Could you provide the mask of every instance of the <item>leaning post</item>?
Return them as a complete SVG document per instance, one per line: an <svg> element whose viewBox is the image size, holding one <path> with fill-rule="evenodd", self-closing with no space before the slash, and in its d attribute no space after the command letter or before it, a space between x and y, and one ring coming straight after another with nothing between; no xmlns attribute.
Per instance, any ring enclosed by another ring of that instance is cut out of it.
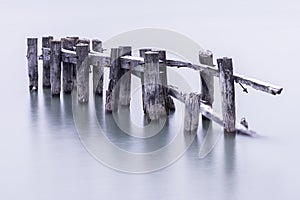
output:
<svg viewBox="0 0 300 200"><path fill-rule="evenodd" d="M214 99L214 77L204 72L200 72L201 86L201 100L205 102L206 102L206 104L212 107ZM204 51L200 51L199 54L199 59L200 63L206 65L213 66L213 55L211 51L206 50ZM203 115L202 114L202 119L205 120L210 120Z"/></svg>
<svg viewBox="0 0 300 200"><path fill-rule="evenodd" d="M43 68L43 87L45 88L49 88L51 87L50 80L50 56L49 51L45 50L48 49L50 49L50 43L53 38L52 36L47 36L49 37L42 37L42 50Z"/></svg>
<svg viewBox="0 0 300 200"><path fill-rule="evenodd" d="M119 102L121 106L124 106L129 107L131 98L130 96L131 94L131 69L123 69L121 65L121 77L122 76L120 80L120 87ZM125 56L131 56L132 48L133 47L127 46L121 46L119 47L120 51L120 57ZM121 64L122 66L122 63L120 63Z"/></svg>
<svg viewBox="0 0 300 200"><path fill-rule="evenodd" d="M103 92L103 81L104 69L101 62L98 61L96 65L93 65L93 90L96 95L98 95L102 96ZM102 45L102 41L94 39L93 41L92 39L92 49L93 51L102 53L103 51Z"/></svg>
<svg viewBox="0 0 300 200"><path fill-rule="evenodd" d="M28 62L28 67L29 85L29 90L32 91L37 91L38 89L38 58L37 45L38 39L36 38L28 38L27 41L27 57L26 55Z"/></svg>
<svg viewBox="0 0 300 200"><path fill-rule="evenodd" d="M221 90L222 100L222 112L224 124L224 130L227 132L234 132L236 131L235 124L236 120L235 101L235 92L234 81L233 70L232 59L228 58L225 58L221 59L217 59L218 67L220 72L220 76L219 78Z"/></svg>
<svg viewBox="0 0 300 200"><path fill-rule="evenodd" d="M50 44L50 49L51 53L50 58L50 78L51 88L51 92L53 96L60 95L61 87L61 41L57 40L52 40Z"/></svg>
<svg viewBox="0 0 300 200"><path fill-rule="evenodd" d="M88 61L89 45L87 44L80 43L76 45L76 49L77 61L76 67L77 73L77 93L78 101L82 103L87 102L89 99L89 63Z"/></svg>

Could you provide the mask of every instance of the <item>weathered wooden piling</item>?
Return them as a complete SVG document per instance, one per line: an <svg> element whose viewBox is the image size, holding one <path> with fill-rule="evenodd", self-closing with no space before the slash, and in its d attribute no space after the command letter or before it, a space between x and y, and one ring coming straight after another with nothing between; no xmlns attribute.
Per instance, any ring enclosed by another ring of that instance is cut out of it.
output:
<svg viewBox="0 0 300 200"><path fill-rule="evenodd" d="M119 99L119 92L120 84L117 84L119 80L121 77L120 56L120 49L118 48L112 48L111 51L111 64L109 77L110 79L108 89L106 92L106 103L105 107L106 111L110 112L115 111L118 109Z"/></svg>
<svg viewBox="0 0 300 200"><path fill-rule="evenodd" d="M204 72L200 72L201 86L201 100L205 102L206 102L206 104L212 107L214 99L214 77L209 74ZM200 63L205 65L212 66L213 66L213 53L207 50L205 51L200 51L199 54L199 59ZM207 118L206 117L202 115L202 119L207 120Z"/></svg>
<svg viewBox="0 0 300 200"><path fill-rule="evenodd" d="M121 67L121 74L122 78L120 80L120 87L119 102L121 106L125 106L129 107L131 98L130 96L131 94L131 69L125 69ZM120 57L123 56L131 56L132 47L128 46L121 46L119 47L120 51ZM121 65L123 64L121 63L120 63Z"/></svg>
<svg viewBox="0 0 300 200"><path fill-rule="evenodd" d="M159 66L159 53L157 52L146 52L145 55L144 81L144 101L145 105L146 113L150 120L158 120L161 116L166 115L166 112L164 104L164 98L162 90L160 90L160 86L161 82L160 83Z"/></svg>
<svg viewBox="0 0 300 200"><path fill-rule="evenodd" d="M222 112L224 124L224 130L227 132L235 132L236 130L235 122L236 122L235 100L235 92L234 81L233 70L232 59L228 58L225 58L221 59L217 59L218 66L220 73L219 82L220 80L220 85L222 100Z"/></svg>
<svg viewBox="0 0 300 200"><path fill-rule="evenodd" d="M193 131L197 130L199 121L200 102L200 95L195 93L190 93L185 96L185 111L184 126L184 130L187 131Z"/></svg>
<svg viewBox="0 0 300 200"><path fill-rule="evenodd" d="M102 97L103 91L103 81L104 67L102 66L102 62L100 62L98 61L96 65L93 65L93 90L96 95L101 95ZM92 49L93 51L102 53L103 51L102 46L102 42L99 40L95 40L97 39L93 40L92 41Z"/></svg>
<svg viewBox="0 0 300 200"><path fill-rule="evenodd" d="M162 91L165 104L164 102L164 104L167 114L168 114L170 110L175 110L175 105L172 98L168 94L168 89L167 74L167 70L166 55L166 51L164 50L158 50L157 52L159 53L160 67L159 66L160 74L160 88Z"/></svg>
<svg viewBox="0 0 300 200"><path fill-rule="evenodd" d="M76 64L71 64L73 67L73 89L76 88L77 88L77 83L76 72L77 74ZM75 52L76 48L76 44L78 43L79 37L75 36L69 36L65 38L72 40L74 44L73 49Z"/></svg>
<svg viewBox="0 0 300 200"><path fill-rule="evenodd" d="M61 88L61 41L56 40L52 40L50 43L50 49L51 53L50 60L50 76L51 88L51 92L53 96L58 95L60 94Z"/></svg>
<svg viewBox="0 0 300 200"><path fill-rule="evenodd" d="M71 92L73 88L73 76L74 64L73 64L69 62L63 62L63 91L66 93L71 93ZM64 49L73 51L74 50L75 42L77 42L73 39L67 38L63 38L62 41L62 48Z"/></svg>
<svg viewBox="0 0 300 200"><path fill-rule="evenodd" d="M27 57L26 55L28 62L28 67L29 85L29 90L32 91L37 91L38 89L38 60L37 45L38 39L36 38L28 38L27 41Z"/></svg>
<svg viewBox="0 0 300 200"><path fill-rule="evenodd" d="M144 76L142 72L141 76L140 81L141 79L142 93L142 104L144 113L146 113L145 103L144 100L145 102L144 87ZM152 50L152 49L147 48L145 49L139 49L139 53L140 57L144 58L145 60L145 53Z"/></svg>
<svg viewBox="0 0 300 200"><path fill-rule="evenodd" d="M47 49L45 48L50 49L50 43L53 38L52 36L47 36L49 37L42 37L42 50L43 68L43 87L45 88L49 88L51 87L50 78L50 56L49 51L45 50Z"/></svg>
<svg viewBox="0 0 300 200"><path fill-rule="evenodd" d="M87 102L89 99L89 64L88 59L89 49L89 45L87 44L80 43L76 45L76 49L77 61L76 67L77 73L77 89L78 101L82 103L85 102Z"/></svg>

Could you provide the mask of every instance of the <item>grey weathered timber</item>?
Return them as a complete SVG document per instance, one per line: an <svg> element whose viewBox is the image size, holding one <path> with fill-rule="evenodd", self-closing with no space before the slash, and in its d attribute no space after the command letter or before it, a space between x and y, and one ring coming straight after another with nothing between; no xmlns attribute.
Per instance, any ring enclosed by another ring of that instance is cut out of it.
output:
<svg viewBox="0 0 300 200"><path fill-rule="evenodd" d="M129 107L131 98L130 96L131 94L131 69L124 69L121 65L122 70L121 68L122 77L120 80L120 87L119 102L121 106L125 106ZM120 51L120 56L129 56L131 55L132 47L128 46L121 46L119 47ZM122 62L119 63L122 65Z"/></svg>
<svg viewBox="0 0 300 200"><path fill-rule="evenodd" d="M119 89L120 84L117 84L119 80L121 77L120 56L120 49L118 48L112 48L111 51L111 64L109 77L110 79L108 89L106 92L106 101L105 110L108 112L117 111L119 102Z"/></svg>
<svg viewBox="0 0 300 200"><path fill-rule="evenodd" d="M26 55L28 62L28 67L29 85L29 90L32 91L36 91L38 88L38 60L37 45L38 39L36 38L28 38L27 41L27 57Z"/></svg>
<svg viewBox="0 0 300 200"><path fill-rule="evenodd" d="M199 120L200 104L200 95L195 93L190 93L185 96L185 111L184 126L184 130L187 131L196 131L198 127Z"/></svg>
<svg viewBox="0 0 300 200"><path fill-rule="evenodd" d="M145 114L146 112L145 104L144 100L145 102L144 87L144 76L145 75L141 74L141 78L142 94L142 98L143 110ZM144 58L144 63L145 61L145 53L149 51L151 51L151 49L147 48L143 49L139 49L139 53L140 57ZM144 73L144 69L143 67L143 71Z"/></svg>
<svg viewBox="0 0 300 200"><path fill-rule="evenodd" d="M65 62L64 58L63 60L62 58L63 64L63 91L66 93L71 93L71 92L73 88L73 76L74 64L73 64L69 62ZM74 39L68 38L63 38L62 41L62 48L70 51L74 50L74 45L75 47L76 42ZM75 50L74 53L76 53ZM63 53L62 53L63 55L65 54Z"/></svg>
<svg viewBox="0 0 300 200"><path fill-rule="evenodd" d="M232 59L228 58L225 58L221 59L217 59L218 67L220 71L220 78L219 76L220 85L222 100L222 112L224 124L224 130L227 132L235 132L236 130L235 124L236 120L235 101L235 92L234 81L233 70Z"/></svg>
<svg viewBox="0 0 300 200"><path fill-rule="evenodd" d="M274 95L281 94L281 93L283 89L284 88L280 87L267 83L257 80L249 78L244 77L244 76L236 74L234 74L234 79L236 83L239 83L244 84L250 86L255 89L258 90Z"/></svg>
<svg viewBox="0 0 300 200"><path fill-rule="evenodd" d="M212 107L214 99L214 76L210 76L210 75L203 71L204 72L200 72L201 90L201 100L205 102L206 102L206 104ZM199 58L200 64L203 64L208 65L213 67L213 53L207 50L205 51L200 51L199 54ZM203 115L202 114L202 119L206 120L207 118Z"/></svg>
<svg viewBox="0 0 300 200"><path fill-rule="evenodd" d="M167 114L168 114L170 110L174 111L175 109L175 105L172 98L168 94L168 89L167 74L167 70L166 55L166 51L162 50L158 50L160 51L156 51L159 53L160 67L160 72L161 88L159 89L162 89L163 95L165 102L165 107Z"/></svg>
<svg viewBox="0 0 300 200"><path fill-rule="evenodd" d="M52 36L47 36L49 37L42 37L42 50L43 68L43 87L48 88L52 87L51 86L50 79L50 52L45 50L44 48L46 48L50 49L50 43L53 38Z"/></svg>
<svg viewBox="0 0 300 200"><path fill-rule="evenodd" d="M50 57L50 76L51 88L51 92L53 96L58 95L60 95L61 87L61 41L57 40L52 40L50 43L51 56Z"/></svg>
<svg viewBox="0 0 300 200"><path fill-rule="evenodd" d="M102 59L100 59L94 64L93 65L93 90L95 94L100 95L102 96L103 92L103 77L104 71ZM96 52L102 53L103 51L102 46L102 42L99 40L95 40L97 39L93 40L92 41L92 50Z"/></svg>
<svg viewBox="0 0 300 200"><path fill-rule="evenodd" d="M160 85L159 64L159 53L157 52L146 52L145 55L145 60L144 81L144 100L146 112L147 117L151 120L158 120L161 116L166 115L166 110L165 110L163 94L161 90L160 89Z"/></svg>
<svg viewBox="0 0 300 200"><path fill-rule="evenodd" d="M76 63L73 63L73 89L76 89L77 87L77 79L76 75L77 71L76 67ZM79 37L75 36L69 36L65 38L72 40L73 40L75 44L73 48L74 51L76 51L76 44L78 44ZM69 59L70 61L72 57L70 57ZM76 61L77 63L77 58Z"/></svg>
<svg viewBox="0 0 300 200"><path fill-rule="evenodd" d="M88 60L89 46L88 44L84 44L80 43L76 45L76 53L78 57L76 68L77 70L77 89L78 101L82 103L85 102L87 102L89 99L89 64Z"/></svg>

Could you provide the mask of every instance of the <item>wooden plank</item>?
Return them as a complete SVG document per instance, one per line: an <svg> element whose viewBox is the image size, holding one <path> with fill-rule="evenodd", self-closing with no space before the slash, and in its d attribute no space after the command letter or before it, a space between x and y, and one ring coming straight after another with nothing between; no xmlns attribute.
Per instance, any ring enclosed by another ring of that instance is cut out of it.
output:
<svg viewBox="0 0 300 200"><path fill-rule="evenodd" d="M78 58L76 54L76 51L68 50L64 48L63 47L61 51L62 53L61 57L62 61L62 62L74 64L76 65L77 63L77 58Z"/></svg>
<svg viewBox="0 0 300 200"><path fill-rule="evenodd" d="M255 89L258 90L274 95L281 94L281 93L283 89L284 88L280 87L261 81L250 78L247 78L241 75L235 74L234 77L235 82L238 83L244 84L250 86Z"/></svg>
<svg viewBox="0 0 300 200"><path fill-rule="evenodd" d="M64 93L71 93L71 92L73 88L73 76L74 64L68 61L68 62L63 61L66 59L62 59L63 63L63 89ZM71 56L73 53L73 49L75 45L76 45L75 40L68 38L63 38L62 41L62 51L65 50L66 51L72 51L72 53ZM62 52L62 54L62 58L66 58L64 54L64 52ZM76 51L74 53L76 57L76 62L77 60ZM70 55L70 52L69 54L66 55Z"/></svg>
<svg viewBox="0 0 300 200"><path fill-rule="evenodd" d="M184 126L184 130L187 131L191 132L192 131L196 131L198 127L199 120L200 104L200 95L195 93L189 93L191 94L186 94L184 100L185 98L185 109Z"/></svg>

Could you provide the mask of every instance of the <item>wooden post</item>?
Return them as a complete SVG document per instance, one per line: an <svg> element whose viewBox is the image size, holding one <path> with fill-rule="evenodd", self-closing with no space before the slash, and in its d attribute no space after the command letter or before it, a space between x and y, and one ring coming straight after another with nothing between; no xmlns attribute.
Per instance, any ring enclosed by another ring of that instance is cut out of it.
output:
<svg viewBox="0 0 300 200"><path fill-rule="evenodd" d="M175 105L172 98L168 94L168 89L167 76L167 72L166 55L166 51L162 50L160 50L156 52L160 53L159 54L160 66L159 71L160 69L160 72L161 88L160 88L162 91L165 104L164 104L167 114L168 114L170 110L175 110Z"/></svg>
<svg viewBox="0 0 300 200"><path fill-rule="evenodd" d="M71 64L73 67L73 79L72 77L73 84L73 88L77 88L77 83L76 72L77 74L76 64ZM74 52L76 49L76 44L78 43L79 37L75 36L70 36L72 37L65 37L68 39L72 40L74 45L73 48Z"/></svg>
<svg viewBox="0 0 300 200"><path fill-rule="evenodd" d="M195 93L191 93L185 96L185 113L184 126L184 130L187 131L193 131L197 130L199 121L200 102L200 95Z"/></svg>
<svg viewBox="0 0 300 200"><path fill-rule="evenodd" d="M73 89L73 76L74 64L63 62L63 91L66 93L71 93L72 89ZM75 44L75 40L73 39L67 38L63 38L62 41L62 48L66 49L67 50L72 50L73 52Z"/></svg>
<svg viewBox="0 0 300 200"><path fill-rule="evenodd" d="M122 77L120 80L120 89L119 102L121 106L125 106L129 107L131 98L130 96L131 94L131 70L123 69L123 68L121 69ZM128 46L121 46L119 47L120 51L120 57L123 56L131 56L132 47ZM121 62L120 64L122 64Z"/></svg>
<svg viewBox="0 0 300 200"><path fill-rule="evenodd" d="M120 84L117 84L121 76L121 68L119 56L120 54L120 49L118 48L112 48L111 51L111 61L110 74L109 76L110 80L109 84L108 89L106 92L106 103L105 107L106 111L110 112L115 111L118 109L119 97L119 89Z"/></svg>
<svg viewBox="0 0 300 200"><path fill-rule="evenodd" d="M235 106L235 92L234 81L233 70L232 59L228 58L225 58L221 59L217 59L218 66L220 73L220 83L222 99L222 110L224 125L224 130L227 132L234 132L236 131L235 124L236 119Z"/></svg>
<svg viewBox="0 0 300 200"><path fill-rule="evenodd" d="M42 37L42 48L43 66L43 87L45 88L49 88L51 87L50 78L50 54L43 48L49 48L50 50L50 43L53 38L52 36L47 36L49 37Z"/></svg>
<svg viewBox="0 0 300 200"><path fill-rule="evenodd" d="M144 91L144 76L142 72L141 76L141 80L142 92L142 98L143 110L146 115L145 101L144 103L145 98ZM140 57L144 58L145 60L145 53L152 50L153 49L149 49L150 48L146 49L140 49L139 52Z"/></svg>
<svg viewBox="0 0 300 200"><path fill-rule="evenodd" d="M159 64L159 53L157 52L146 52L145 55L144 81L144 93L145 97L144 101L146 110L146 115L148 116L150 120L158 120L162 115L166 115L166 111L164 105L164 100L162 91L160 89L160 85Z"/></svg>
<svg viewBox="0 0 300 200"><path fill-rule="evenodd" d="M61 41L56 40L52 40L50 43L51 56L50 57L50 76L51 88L51 92L53 96L58 95L60 95L61 87Z"/></svg>
<svg viewBox="0 0 300 200"><path fill-rule="evenodd" d="M95 64L93 67L93 90L95 94L100 95L102 96L103 92L103 81L104 69L101 62L98 62L96 66ZM102 42L99 40L92 40L92 49L93 51L102 53L103 51L102 46Z"/></svg>
<svg viewBox="0 0 300 200"><path fill-rule="evenodd" d="M201 86L201 100L205 102L206 102L206 104L212 107L214 99L214 77L204 72L200 72ZM200 51L199 54L199 60L201 64L210 65L208 66L213 66L213 53L207 50L205 51ZM202 119L205 120L209 120L203 115L202 114Z"/></svg>
<svg viewBox="0 0 300 200"><path fill-rule="evenodd" d="M29 90L32 91L37 91L38 89L38 60L37 45L38 39L36 38L28 38L27 41L27 57L26 55L28 62L28 67L29 85Z"/></svg>
<svg viewBox="0 0 300 200"><path fill-rule="evenodd" d="M89 99L89 63L88 61L89 45L87 44L80 43L76 45L76 49L77 61L76 67L77 71L77 89L78 101L82 103L85 102L87 102Z"/></svg>

